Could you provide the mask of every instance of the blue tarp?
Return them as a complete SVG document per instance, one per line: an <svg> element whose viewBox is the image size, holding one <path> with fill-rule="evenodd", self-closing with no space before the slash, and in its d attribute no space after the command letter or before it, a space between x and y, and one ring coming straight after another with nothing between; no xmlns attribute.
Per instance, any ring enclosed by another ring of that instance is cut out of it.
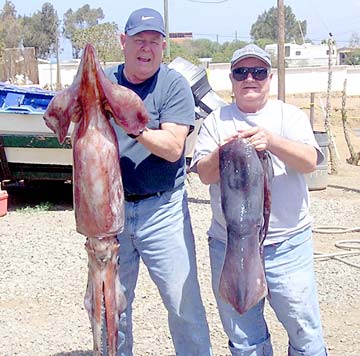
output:
<svg viewBox="0 0 360 356"><path fill-rule="evenodd" d="M16 112L16 108L19 108L18 112L22 113L27 112L44 112L46 109L49 103L56 93L55 91L50 91L36 87L21 87L8 84L0 82L0 112L10 112L8 111Z"/></svg>

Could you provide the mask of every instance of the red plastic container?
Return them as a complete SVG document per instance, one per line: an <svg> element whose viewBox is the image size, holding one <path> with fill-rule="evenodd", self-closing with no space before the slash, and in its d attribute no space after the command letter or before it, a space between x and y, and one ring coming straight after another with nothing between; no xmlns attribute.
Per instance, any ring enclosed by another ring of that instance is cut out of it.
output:
<svg viewBox="0 0 360 356"><path fill-rule="evenodd" d="M0 217L6 215L7 211L8 195L6 191L0 190Z"/></svg>

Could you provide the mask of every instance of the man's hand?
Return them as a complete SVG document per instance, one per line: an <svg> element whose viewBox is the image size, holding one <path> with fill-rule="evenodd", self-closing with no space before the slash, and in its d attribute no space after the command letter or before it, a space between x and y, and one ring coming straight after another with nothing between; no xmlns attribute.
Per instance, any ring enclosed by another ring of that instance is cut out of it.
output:
<svg viewBox="0 0 360 356"><path fill-rule="evenodd" d="M237 137L242 138L246 138L254 147L257 151L270 150L271 144L273 138L273 134L270 132L261 127L252 127L252 128L245 130L239 130L238 133Z"/></svg>

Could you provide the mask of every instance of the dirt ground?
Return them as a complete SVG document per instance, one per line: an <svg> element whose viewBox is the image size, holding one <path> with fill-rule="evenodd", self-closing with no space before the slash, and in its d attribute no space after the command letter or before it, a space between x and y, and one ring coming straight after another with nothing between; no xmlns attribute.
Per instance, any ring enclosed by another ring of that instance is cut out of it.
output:
<svg viewBox="0 0 360 356"><path fill-rule="evenodd" d="M46 185L28 190L15 189L9 192L9 204L8 213L0 219L0 356L92 356L92 341L89 321L83 305L87 273L87 258L84 246L85 238L76 232L74 215L71 200L71 190L69 186L57 187ZM360 257L343 258L355 266L329 258L322 260L318 254L339 253L339 248L335 246L342 240L359 241L358 233L359 229L357 208L360 204L360 167L346 163L349 153L344 137L340 116L341 96L334 94L332 100L332 132L338 157L338 174L329 174L326 188L310 192L315 227L339 227L356 230L339 234L335 230L325 234L314 231L315 264L324 335L330 356L360 356L360 311L359 307L360 293ZM211 287L206 232L211 215L207 187L201 184L197 176L191 173L187 182L190 209L196 241L199 278L210 330L214 356L229 356L226 337L222 329ZM141 265L134 307L134 356L175 356L167 325L167 316L158 293L145 268ZM272 311L266 306L266 313L273 342L275 356L287 356L287 336ZM347 102L350 137L356 153L360 151L360 139L356 134L360 124L360 97L348 97ZM315 101L314 129L323 131L325 95L318 94ZM285 100L309 111L310 96L290 96Z"/></svg>

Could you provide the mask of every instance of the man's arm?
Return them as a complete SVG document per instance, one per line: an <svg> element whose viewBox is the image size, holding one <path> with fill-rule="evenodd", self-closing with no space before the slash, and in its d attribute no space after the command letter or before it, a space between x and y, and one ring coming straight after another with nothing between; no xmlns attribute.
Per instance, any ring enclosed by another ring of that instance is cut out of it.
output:
<svg viewBox="0 0 360 356"><path fill-rule="evenodd" d="M316 169L317 159L317 152L315 148L311 145L299 142L292 141L285 138L274 134L271 143L268 147L269 151L276 155L281 160L300 173L306 174L312 172Z"/></svg>
<svg viewBox="0 0 360 356"><path fill-rule="evenodd" d="M188 134L190 126L168 122L161 124L161 130L155 130L146 128L141 135L136 138L138 142L142 144L151 152L155 155L160 157L170 162L176 162L180 158L183 153L186 138Z"/></svg>
<svg viewBox="0 0 360 356"><path fill-rule="evenodd" d="M252 127L254 128L239 132L239 137L247 138L251 144L253 144L256 150L268 150L282 161L300 173L306 174L315 170L317 163L317 151L312 145L290 140L279 135L270 132L260 127Z"/></svg>
<svg viewBox="0 0 360 356"><path fill-rule="evenodd" d="M203 184L213 184L219 182L220 178L219 165L219 148L216 148L214 151L208 154L198 161L196 165L198 174L200 179Z"/></svg>

